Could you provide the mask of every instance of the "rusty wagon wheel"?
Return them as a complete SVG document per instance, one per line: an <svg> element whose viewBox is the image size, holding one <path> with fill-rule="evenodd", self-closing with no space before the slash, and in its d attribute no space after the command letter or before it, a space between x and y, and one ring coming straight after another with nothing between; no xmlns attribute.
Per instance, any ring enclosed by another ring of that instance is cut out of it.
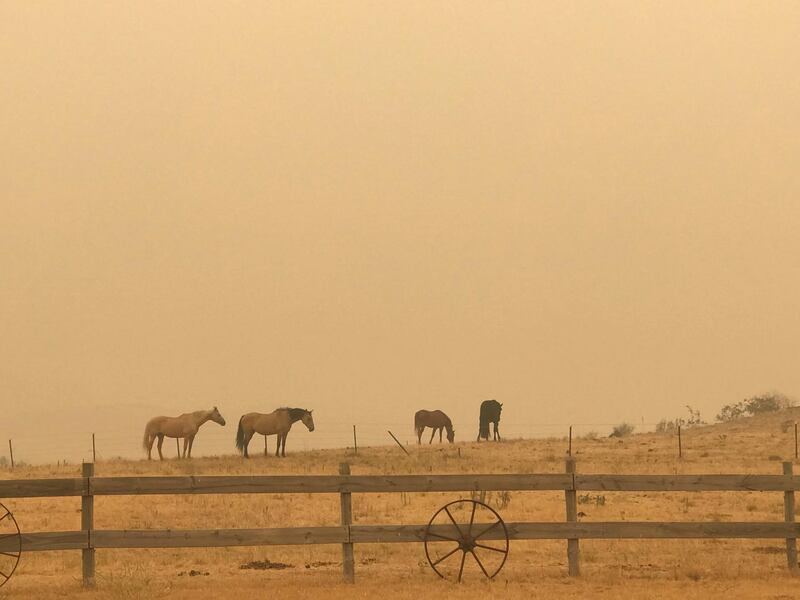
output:
<svg viewBox="0 0 800 600"><path fill-rule="evenodd" d="M509 549L508 531L501 517L494 509L482 502L464 499L451 502L440 508L433 516L427 525L423 539L426 557L431 567L440 577L453 581L461 582L464 574L467 554L471 555L470 564L476 564L484 576L490 579L497 575L505 563Z"/></svg>
<svg viewBox="0 0 800 600"><path fill-rule="evenodd" d="M12 577L19 563L22 550L22 542L21 533L17 522L10 510L0 502L0 588Z"/></svg>

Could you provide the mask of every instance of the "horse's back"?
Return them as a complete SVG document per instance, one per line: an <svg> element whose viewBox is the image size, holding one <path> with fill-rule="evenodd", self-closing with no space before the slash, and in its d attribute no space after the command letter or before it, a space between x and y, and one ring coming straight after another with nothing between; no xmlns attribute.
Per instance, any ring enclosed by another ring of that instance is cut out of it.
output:
<svg viewBox="0 0 800 600"><path fill-rule="evenodd" d="M165 422L170 419L170 417L164 416L157 416L152 418L147 422L146 427L147 430L151 430L156 429Z"/></svg>
<svg viewBox="0 0 800 600"><path fill-rule="evenodd" d="M291 423L288 417L288 410L283 408L279 408L270 413L260 413L256 412L248 413L242 416L241 421L243 426L250 428L259 433L265 435L273 434L282 432L290 427Z"/></svg>
<svg viewBox="0 0 800 600"><path fill-rule="evenodd" d="M442 411L437 409L433 411L423 410L418 411L415 416L415 425L418 427L422 426L435 427L445 426L445 425L450 423L449 417Z"/></svg>

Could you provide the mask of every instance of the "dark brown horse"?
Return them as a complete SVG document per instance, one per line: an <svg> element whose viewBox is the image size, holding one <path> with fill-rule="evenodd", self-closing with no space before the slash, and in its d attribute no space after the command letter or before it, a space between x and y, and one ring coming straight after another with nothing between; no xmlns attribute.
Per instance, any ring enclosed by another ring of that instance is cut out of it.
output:
<svg viewBox="0 0 800 600"><path fill-rule="evenodd" d="M502 404L493 399L483 401L480 407L479 424L479 432L477 442L482 438L488 441L489 437L489 423L494 423L493 440L500 441L499 429L498 429L501 411L502 411Z"/></svg>
<svg viewBox="0 0 800 600"><path fill-rule="evenodd" d="M429 411L425 410L416 411L414 422L414 426L418 439L418 444L421 444L421 437L423 432L426 427L432 428L432 434L429 443L430 445L438 429L440 442L442 442L442 429L446 429L447 433L447 439L451 444L454 440L454 431L451 420L445 413L440 410Z"/></svg>

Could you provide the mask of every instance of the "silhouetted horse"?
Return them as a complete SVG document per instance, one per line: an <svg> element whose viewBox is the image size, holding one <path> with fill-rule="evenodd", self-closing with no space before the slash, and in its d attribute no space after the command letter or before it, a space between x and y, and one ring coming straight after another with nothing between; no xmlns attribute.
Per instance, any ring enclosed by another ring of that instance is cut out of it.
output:
<svg viewBox="0 0 800 600"><path fill-rule="evenodd" d="M478 442L481 438L489 440L489 423L494 423L493 439L498 442L500 438L498 427L502 408L502 404L493 399L483 401L480 407L479 426Z"/></svg>
<svg viewBox="0 0 800 600"><path fill-rule="evenodd" d="M431 411L421 410L415 413L414 425L418 440L418 444L421 444L421 437L425 427L429 427L433 429L429 444L431 443L437 431L439 432L440 444L442 441L442 429L447 429L447 439L451 444L454 440L454 431L451 420L445 413L440 410Z"/></svg>

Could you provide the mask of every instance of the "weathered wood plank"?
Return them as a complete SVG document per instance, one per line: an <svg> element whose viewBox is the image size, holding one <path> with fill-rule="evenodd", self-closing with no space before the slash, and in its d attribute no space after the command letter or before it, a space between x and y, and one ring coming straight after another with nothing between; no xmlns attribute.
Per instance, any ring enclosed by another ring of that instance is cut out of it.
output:
<svg viewBox="0 0 800 600"><path fill-rule="evenodd" d="M366 475L345 477L333 475L287 476L188 476L166 477L91 477L92 493L96 495L278 493L337 493L491 491L499 490L522 491L571 490L572 478L565 474L504 474L500 475L465 474L461 475L404 475L390 476ZM578 491L800 491L800 476L764 475L654 475L576 474L575 485ZM0 498L80 496L87 494L86 478L64 479L0 480Z"/></svg>
<svg viewBox="0 0 800 600"><path fill-rule="evenodd" d="M67 479L22 479L0 480L0 498L51 497L74 496L82 496L87 492L86 479L82 478L71 478Z"/></svg>
<svg viewBox="0 0 800 600"><path fill-rule="evenodd" d="M800 533L800 524L788 525L782 522L751 523L743 522L714 523L710 522L672 522L668 523L650 522L601 522L593 523L584 522L580 523L506 523L510 540L539 539L643 539L732 538L755 539L783 538ZM351 527L350 535L353 543L392 543L423 541L426 525L411 525L377 526L360 525ZM454 527L447 525L431 528L434 532L444 536L455 536ZM481 537L486 540L497 540L503 537L502 529L495 528ZM480 526L476 524L473 529L480 532Z"/></svg>
<svg viewBox="0 0 800 600"><path fill-rule="evenodd" d="M800 477L788 477L780 475L632 475L599 474L593 475L575 474L575 484L577 491L783 491L800 489Z"/></svg>
<svg viewBox="0 0 800 600"><path fill-rule="evenodd" d="M281 545L316 544L339 544L349 541L347 527L311 527L256 529L177 530L96 530L92 532L92 540L94 548L159 548Z"/></svg>
<svg viewBox="0 0 800 600"><path fill-rule="evenodd" d="M59 532L48 532L24 533L21 535L22 547L22 552L42 551L83 549L88 547L88 535L86 531L61 531ZM16 537L0 537L0 551L5 552L14 552L18 550L18 542Z"/></svg>
<svg viewBox="0 0 800 600"><path fill-rule="evenodd" d="M172 477L96 477L91 480L92 493L96 495L192 494L265 493L348 493L395 492L435 492L486 490L562 490L572 485L571 477L559 474L523 475L470 475L464 475L332 476L318 475L296 476L194 476Z"/></svg>
<svg viewBox="0 0 800 600"><path fill-rule="evenodd" d="M96 530L92 532L92 546L96 548L158 548L203 547L356 543L391 543L422 542L427 525L352 525L348 534L347 527L326 527L254 529L182 530ZM780 539L788 537L800 537L800 524L789 524L782 522L766 522L758 523L736 522L717 523L709 522L637 522L549 523L506 523L510 540L557 539L702 539L728 538L751 539ZM87 531L31 532L22 535L23 552L85 549L89 541ZM16 551L16 538L1 538L0 551ZM433 528L434 533L455 537L453 526L441 525ZM495 528L480 538L487 541L502 539L502 530ZM480 531L485 524L474 524L474 531Z"/></svg>

